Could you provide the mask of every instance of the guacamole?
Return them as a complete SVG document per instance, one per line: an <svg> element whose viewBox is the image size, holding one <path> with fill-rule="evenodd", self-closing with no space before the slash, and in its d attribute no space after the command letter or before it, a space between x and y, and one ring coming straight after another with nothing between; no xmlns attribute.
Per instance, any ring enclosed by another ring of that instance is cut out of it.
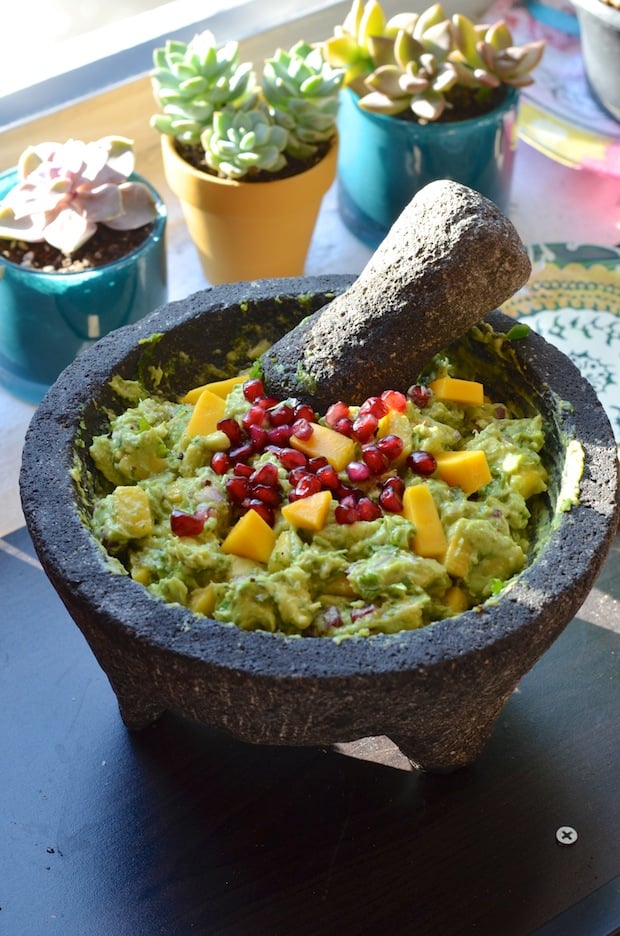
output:
<svg viewBox="0 0 620 936"><path fill-rule="evenodd" d="M515 414L508 403L489 400L482 384L440 369L429 385L415 384L406 390L390 390L355 405L337 400L324 414L316 414L300 401L270 399L259 377L239 377L195 388L179 401L149 397L134 383L132 405L110 420L109 431L93 439L89 454L108 485L94 505L91 528L117 570L129 575L163 601L181 604L198 614L239 627L307 637L349 638L418 628L475 607L492 597L526 566L532 543L531 500L546 490L547 474L539 454L545 441L541 416Z"/></svg>

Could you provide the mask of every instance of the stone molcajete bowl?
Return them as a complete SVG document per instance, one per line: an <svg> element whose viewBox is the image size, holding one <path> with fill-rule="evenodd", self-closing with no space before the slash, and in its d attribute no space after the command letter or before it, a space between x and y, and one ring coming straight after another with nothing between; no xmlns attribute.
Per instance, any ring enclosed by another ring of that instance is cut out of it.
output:
<svg viewBox="0 0 620 936"><path fill-rule="evenodd" d="M377 735L389 736L417 766L430 771L448 770L470 763L480 753L509 694L579 610L604 560L618 523L618 466L612 429L592 389L567 358L534 333L514 344L521 370L493 387L488 362L473 363L496 398L529 399L544 413L548 436L545 456L551 475L546 536L529 566L504 595L477 610L412 631L342 641L243 631L160 601L128 576L113 572L88 527L89 501L99 482L87 455L90 438L105 430L108 415L125 407L109 382L114 375L142 379L150 390L175 398L204 379L207 362L235 372L237 363L228 353L242 342L273 340L351 284L351 277L332 276L239 284L207 290L168 305L138 323L108 335L66 369L44 399L32 420L24 449L21 486L26 522L44 569L111 682L126 726L137 730L169 711L226 731L245 742L282 745L323 745ZM507 331L515 322L496 312L487 317L497 331ZM578 482L578 502L568 508Z"/></svg>

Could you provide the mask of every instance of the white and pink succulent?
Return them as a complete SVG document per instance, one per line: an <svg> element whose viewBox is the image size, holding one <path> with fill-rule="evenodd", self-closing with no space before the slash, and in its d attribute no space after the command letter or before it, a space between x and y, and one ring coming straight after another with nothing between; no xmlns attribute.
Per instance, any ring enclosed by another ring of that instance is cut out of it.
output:
<svg viewBox="0 0 620 936"><path fill-rule="evenodd" d="M157 213L154 197L148 187L140 181L129 180L135 165L132 140L109 136L89 143L71 139L64 143L48 142L29 147L22 153L17 166L19 181L0 203L0 238L18 239L29 242L46 242L68 255L72 254L92 237L100 223L117 230L133 230L155 220Z"/></svg>

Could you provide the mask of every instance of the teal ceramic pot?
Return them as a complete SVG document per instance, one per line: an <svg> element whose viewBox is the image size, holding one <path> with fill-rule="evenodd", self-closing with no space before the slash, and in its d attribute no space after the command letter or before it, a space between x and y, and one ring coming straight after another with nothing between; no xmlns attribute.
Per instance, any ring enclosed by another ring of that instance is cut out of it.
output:
<svg viewBox="0 0 620 936"><path fill-rule="evenodd" d="M467 185L494 201L504 213L508 212L517 130L518 90L510 88L503 103L491 112L480 117L449 123L432 123L424 125L363 111L357 106L357 97L349 88L342 91L338 118L339 148L337 181L339 211L346 226L360 239L373 248L382 241L395 220L417 191L432 181L445 178Z"/></svg>
<svg viewBox="0 0 620 936"><path fill-rule="evenodd" d="M61 372L80 352L114 329L135 322L167 301L167 277L165 247L166 208L158 193L139 174L132 177L149 186L157 202L158 213L151 235L141 246L121 260L84 272L62 274L37 271L0 259L0 384L16 395L30 402L38 403ZM0 175L0 199L17 183L16 169L12 169Z"/></svg>

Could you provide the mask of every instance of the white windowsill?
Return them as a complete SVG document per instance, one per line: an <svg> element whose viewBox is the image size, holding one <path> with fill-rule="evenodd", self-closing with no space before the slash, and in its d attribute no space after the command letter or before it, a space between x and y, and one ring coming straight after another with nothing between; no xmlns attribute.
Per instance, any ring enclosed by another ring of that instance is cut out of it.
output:
<svg viewBox="0 0 620 936"><path fill-rule="evenodd" d="M329 23L328 30L342 21L351 6L349 0L272 0L267 4L262 0L212 0L208 5L213 12L200 20L196 19L197 6L194 0L174 0L164 5L122 20L116 20L95 30L56 43L48 36L34 40L30 53L18 42L5 47L0 78L0 129L4 130L23 124L37 117L147 74L152 66L153 50L172 38L188 41L198 32L208 28L214 33L219 44L233 39L251 42L260 49L260 37L264 34L270 46L265 45L264 55L271 54L279 44L289 45L302 38L312 42L326 36L325 23ZM485 0L444 0L445 13L463 12L475 19L481 17L488 4ZM430 4L426 0L383 0L383 8L388 16L406 9L421 11ZM312 32L312 19L315 14L330 10L321 20L321 30L316 36ZM271 43L272 34L278 37L278 44Z"/></svg>

